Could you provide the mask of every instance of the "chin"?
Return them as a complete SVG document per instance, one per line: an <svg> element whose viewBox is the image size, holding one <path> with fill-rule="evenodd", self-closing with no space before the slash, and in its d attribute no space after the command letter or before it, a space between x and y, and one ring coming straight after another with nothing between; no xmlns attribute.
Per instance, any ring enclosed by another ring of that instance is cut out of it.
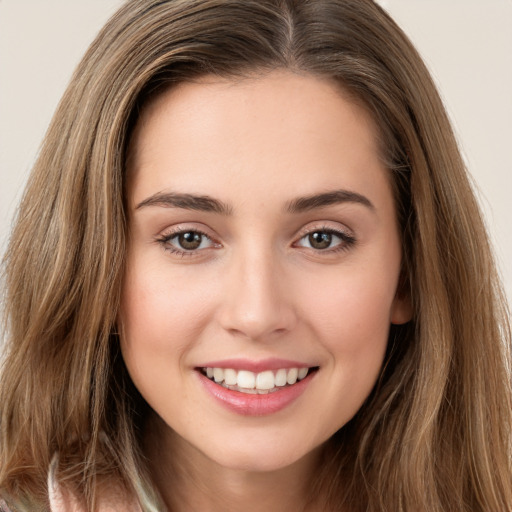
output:
<svg viewBox="0 0 512 512"><path fill-rule="evenodd" d="M280 443L260 442L246 442L241 443L229 443L229 450L223 445L216 449L210 445L204 454L215 463L223 468L236 471L262 473L265 472L273 472L294 466L298 462L308 458L315 459L321 448L320 446L306 452L304 444L300 448L291 444L287 445L281 441Z"/></svg>

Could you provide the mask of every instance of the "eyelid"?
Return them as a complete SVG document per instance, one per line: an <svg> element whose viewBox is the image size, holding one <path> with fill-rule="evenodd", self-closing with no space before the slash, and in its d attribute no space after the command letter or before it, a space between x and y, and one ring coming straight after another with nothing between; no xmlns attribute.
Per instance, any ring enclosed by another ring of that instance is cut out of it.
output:
<svg viewBox="0 0 512 512"><path fill-rule="evenodd" d="M193 225L181 224L179 225L173 226L164 230L155 237L155 241L160 244L165 251L182 256L196 256L200 253L208 249L221 247L221 245L212 234L208 232L209 230ZM209 247L198 249L189 249L189 250L170 244L170 241L181 234L190 232L197 233L207 238L212 243Z"/></svg>
<svg viewBox="0 0 512 512"><path fill-rule="evenodd" d="M325 221L314 221L309 223L304 226L297 232L296 239L301 238L316 231L322 231L331 232L335 234L339 233L344 236L347 237L355 238L355 234L351 229L344 225L338 222L334 223L330 223L324 220Z"/></svg>
<svg viewBox="0 0 512 512"><path fill-rule="evenodd" d="M323 223L319 224L310 224L302 228L298 233L293 244L294 246L303 248L320 253L328 254L342 250L347 250L357 242L355 235L351 230L345 227L335 227ZM333 247L324 249L317 249L301 245L298 245L300 241L316 232L320 232L329 233L339 238L341 242Z"/></svg>
<svg viewBox="0 0 512 512"><path fill-rule="evenodd" d="M209 229L205 229L201 226L184 223L173 226L164 230L155 237L155 241L160 244L165 251L182 256L197 256L205 251L222 247L222 245L215 236L211 234ZM292 246L301 248L321 254L330 254L343 250L347 250L357 242L356 238L351 230L346 227L340 227L338 222L336 227L323 223L311 223L301 228L295 237ZM181 234L188 232L198 233L209 240L211 244L207 247L192 249L181 248L169 242ZM309 247L299 244L303 239L315 232L322 232L331 234L339 238L340 242L334 246L323 249L318 249L313 247Z"/></svg>

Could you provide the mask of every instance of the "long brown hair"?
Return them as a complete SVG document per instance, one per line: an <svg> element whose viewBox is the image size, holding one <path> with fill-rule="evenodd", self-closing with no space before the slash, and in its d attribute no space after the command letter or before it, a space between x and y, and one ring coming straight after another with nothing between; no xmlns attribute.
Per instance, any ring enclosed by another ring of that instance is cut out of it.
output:
<svg viewBox="0 0 512 512"><path fill-rule="evenodd" d="M130 380L119 352L115 325L124 266L126 229L123 187L126 149L132 129L145 102L163 88L207 74L234 77L284 68L337 80L342 88L369 110L379 128L382 156L392 176L402 233L404 260L400 293L410 294L415 318L404 327L392 327L386 363L376 387L358 414L329 441L324 467L314 486L325 499L324 510L407 511L512 511L510 352L511 337L506 304L497 278L486 231L441 100L424 65L405 35L381 8L369 0L132 0L125 4L98 35L76 71L51 124L22 200L5 260L7 342L0 386L0 488L21 508L24 502L47 508L47 472L55 453L59 455L59 480L82 495L90 511L96 507L99 481L109 479L143 501L141 487L150 488L140 442L146 407Z"/></svg>

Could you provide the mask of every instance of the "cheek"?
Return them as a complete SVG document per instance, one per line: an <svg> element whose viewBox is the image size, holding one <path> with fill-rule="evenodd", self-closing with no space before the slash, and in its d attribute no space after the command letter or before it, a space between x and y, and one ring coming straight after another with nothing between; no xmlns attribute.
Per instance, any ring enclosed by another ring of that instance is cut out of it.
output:
<svg viewBox="0 0 512 512"><path fill-rule="evenodd" d="M170 277L169 268L164 258L160 265L150 261L134 258L129 261L129 269L123 286L119 319L121 347L122 355L129 373L136 387L152 408L157 411L164 411L169 419L180 413L183 401L194 402L184 383L183 375L187 372L186 361L187 355L196 342L204 325L205 293L196 280L191 281L175 272ZM170 390L180 400L169 400Z"/></svg>
<svg viewBox="0 0 512 512"><path fill-rule="evenodd" d="M326 342L333 343L335 348L342 344L345 348L356 350L367 344L380 343L387 338L390 322L391 311L395 292L395 286L394 279L385 279L377 278L369 272L355 270L327 278L323 284L317 280L317 285L313 290L309 289L302 307L302 313L308 320L311 326L320 333Z"/></svg>
<svg viewBox="0 0 512 512"><path fill-rule="evenodd" d="M159 264L134 258L129 261L129 269L123 286L119 321L121 336L121 347L124 360L133 381L144 397L153 405L154 390L179 389L181 376L186 368L186 356L200 337L200 332L204 329L206 305L208 298L200 279L191 280L189 276L182 276L175 271L171 277L165 258Z"/></svg>
<svg viewBox="0 0 512 512"><path fill-rule="evenodd" d="M344 425L355 415L371 392L378 378L384 361L388 340L390 324L389 316L394 293L393 286L378 286L369 275L354 273L345 276L338 286L330 286L330 293L311 293L306 306L307 325L313 338L320 344L327 355L324 367L329 384L326 388L326 401L331 404L327 409L319 399L314 415L322 419L322 435L327 437Z"/></svg>
<svg viewBox="0 0 512 512"><path fill-rule="evenodd" d="M318 340L328 355L328 366L332 373L333 401L341 400L339 410L343 415L342 422L347 421L358 409L371 391L380 372L384 359L389 335L391 310L395 293L396 282L394 269L387 267L387 273L372 272L369 267L359 269L353 268L346 272L341 272L324 281L319 280L313 290L309 289L308 299L304 301L302 313L314 339Z"/></svg>
<svg viewBox="0 0 512 512"><path fill-rule="evenodd" d="M170 273L168 266L164 264L154 265L142 265L135 261L131 266L132 271L126 276L122 294L121 311L122 324L128 339L134 342L142 338L146 340L145 347L149 343L162 348L168 347L169 350L176 350L176 344L184 342L196 331L200 331L203 314L208 300L207 294L201 283L201 279L190 279L190 275L181 275L176 272Z"/></svg>

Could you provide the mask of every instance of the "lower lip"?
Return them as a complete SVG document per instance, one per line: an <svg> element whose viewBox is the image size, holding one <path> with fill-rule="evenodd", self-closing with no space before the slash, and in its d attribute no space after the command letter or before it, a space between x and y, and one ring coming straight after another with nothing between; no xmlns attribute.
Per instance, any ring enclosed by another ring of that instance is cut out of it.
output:
<svg viewBox="0 0 512 512"><path fill-rule="evenodd" d="M315 371L293 385L284 387L274 392L262 395L244 393L228 389L214 382L199 372L198 373L200 380L207 392L223 406L229 410L240 415L249 416L261 416L275 413L285 408L297 399L305 390L316 373Z"/></svg>

